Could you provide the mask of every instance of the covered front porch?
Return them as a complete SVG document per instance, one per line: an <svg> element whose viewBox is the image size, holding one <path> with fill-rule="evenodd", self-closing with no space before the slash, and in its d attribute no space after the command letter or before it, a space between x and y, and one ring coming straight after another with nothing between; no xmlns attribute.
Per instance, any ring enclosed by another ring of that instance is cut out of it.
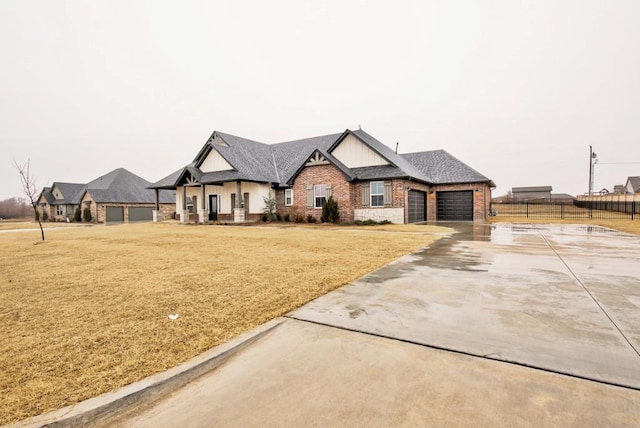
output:
<svg viewBox="0 0 640 428"><path fill-rule="evenodd" d="M264 197L270 196L270 186L266 184L238 181L212 184L186 182L176 188L176 217L182 223L192 223L205 224L217 222L228 222L239 223L259 221L264 209ZM154 216L154 222L158 220Z"/></svg>

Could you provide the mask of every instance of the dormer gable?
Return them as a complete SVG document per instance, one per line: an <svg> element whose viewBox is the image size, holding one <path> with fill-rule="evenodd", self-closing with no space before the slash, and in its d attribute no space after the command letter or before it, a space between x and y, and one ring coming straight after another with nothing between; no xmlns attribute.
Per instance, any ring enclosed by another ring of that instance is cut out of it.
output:
<svg viewBox="0 0 640 428"><path fill-rule="evenodd" d="M54 183L51 189L51 193L54 197L56 200L64 199L64 196L61 191L58 187L56 183Z"/></svg>
<svg viewBox="0 0 640 428"><path fill-rule="evenodd" d="M373 166L390 165L392 164L359 138L351 131L347 130L334 145L330 150L331 154L342 163L349 168L353 168Z"/></svg>
<svg viewBox="0 0 640 428"><path fill-rule="evenodd" d="M219 135L215 131L207 142L205 146L195 160L195 166L200 169L203 173L208 172L226 171L235 169L216 149L216 147L225 148L229 147L228 143Z"/></svg>

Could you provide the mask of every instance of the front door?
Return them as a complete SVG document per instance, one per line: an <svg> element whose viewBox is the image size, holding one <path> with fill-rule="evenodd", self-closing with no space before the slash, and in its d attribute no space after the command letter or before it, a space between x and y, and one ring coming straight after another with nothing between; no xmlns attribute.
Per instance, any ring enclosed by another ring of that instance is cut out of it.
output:
<svg viewBox="0 0 640 428"><path fill-rule="evenodd" d="M209 220L212 221L217 220L218 204L217 195L209 195Z"/></svg>

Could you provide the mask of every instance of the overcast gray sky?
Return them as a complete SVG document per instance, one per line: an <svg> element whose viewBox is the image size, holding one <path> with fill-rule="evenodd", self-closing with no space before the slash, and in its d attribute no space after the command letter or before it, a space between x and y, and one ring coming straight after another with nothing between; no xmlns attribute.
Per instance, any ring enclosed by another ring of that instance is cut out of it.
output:
<svg viewBox="0 0 640 428"><path fill-rule="evenodd" d="M640 1L605 0L471 1L299 1L58 1L0 0L0 199L21 195L20 182L11 160L30 161L40 188L55 181L85 183L120 166L154 182L190 162L214 129L267 143L284 141L362 128L400 153L445 149L497 183L496 196L515 186L552 185L555 193L583 194L588 188L589 144L601 159L595 170L595 189L611 188L631 175L640 175L640 164L610 164L614 162L640 162Z"/></svg>

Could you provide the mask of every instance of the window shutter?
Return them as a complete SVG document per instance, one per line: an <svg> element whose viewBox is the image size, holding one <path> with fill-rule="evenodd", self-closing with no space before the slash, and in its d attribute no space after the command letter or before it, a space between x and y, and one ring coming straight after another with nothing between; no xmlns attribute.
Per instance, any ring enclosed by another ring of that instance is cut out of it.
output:
<svg viewBox="0 0 640 428"><path fill-rule="evenodd" d="M370 203L370 184L368 183L362 183L361 187L362 191L362 206L365 207L369 207Z"/></svg>
<svg viewBox="0 0 640 428"><path fill-rule="evenodd" d="M392 204L392 182L390 181L385 181L384 184L384 194L383 198L385 207L386 206L391 206Z"/></svg>
<svg viewBox="0 0 640 428"><path fill-rule="evenodd" d="M307 208L314 208L314 188L312 184L308 184L310 185L307 185Z"/></svg>
<svg viewBox="0 0 640 428"><path fill-rule="evenodd" d="M328 200L332 195L332 186L331 184L327 184L326 187L326 199Z"/></svg>

